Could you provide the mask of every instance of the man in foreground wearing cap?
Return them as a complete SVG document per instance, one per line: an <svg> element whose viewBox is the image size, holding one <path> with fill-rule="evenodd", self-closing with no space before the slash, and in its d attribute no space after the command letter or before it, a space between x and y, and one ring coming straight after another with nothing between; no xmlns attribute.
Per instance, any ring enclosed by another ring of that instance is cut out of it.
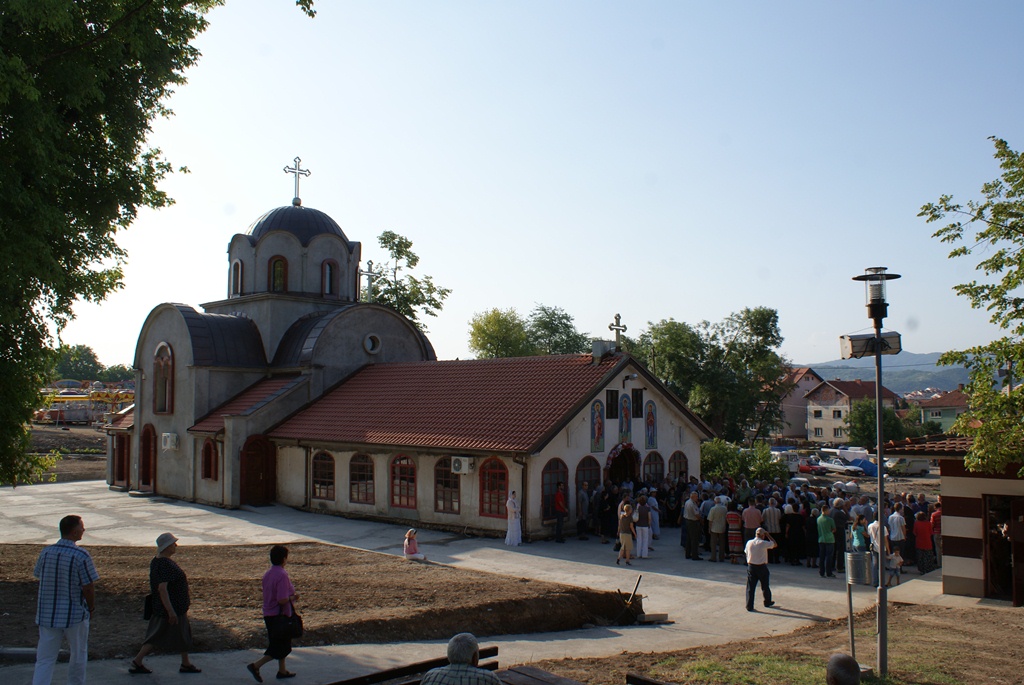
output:
<svg viewBox="0 0 1024 685"><path fill-rule="evenodd" d="M760 527L755 530L755 535L746 543L745 550L748 574L746 590L746 608L748 612L754 612L754 596L757 585L760 581L764 603L765 608L774 606L769 583L768 550L775 548L777 543L765 529Z"/></svg>
<svg viewBox="0 0 1024 685"><path fill-rule="evenodd" d="M450 640L447 647L448 666L441 667L428 671L422 680L420 685L501 685L501 682L495 674L488 670L476 667L479 661L479 648L477 640L471 633L459 633Z"/></svg>

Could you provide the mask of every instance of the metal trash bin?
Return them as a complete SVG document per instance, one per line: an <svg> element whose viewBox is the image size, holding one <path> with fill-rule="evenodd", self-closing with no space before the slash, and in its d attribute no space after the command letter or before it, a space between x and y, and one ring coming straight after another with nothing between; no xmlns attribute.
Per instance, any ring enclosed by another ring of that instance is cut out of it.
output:
<svg viewBox="0 0 1024 685"><path fill-rule="evenodd" d="M847 582L850 586L859 584L868 585L872 585L871 555L866 552L846 552L846 570Z"/></svg>

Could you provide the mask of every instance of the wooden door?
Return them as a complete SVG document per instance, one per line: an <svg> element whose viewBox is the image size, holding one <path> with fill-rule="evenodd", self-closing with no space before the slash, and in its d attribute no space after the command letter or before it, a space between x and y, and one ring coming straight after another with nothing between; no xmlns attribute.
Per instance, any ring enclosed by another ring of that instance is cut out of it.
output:
<svg viewBox="0 0 1024 685"><path fill-rule="evenodd" d="M240 498L241 504L260 506L270 504L276 495L276 461L271 443L262 436L252 436L246 441L241 454L240 475L241 487Z"/></svg>
<svg viewBox="0 0 1024 685"><path fill-rule="evenodd" d="M130 435L122 434L115 435L114 454L113 477L113 485L123 486L127 484L128 476L128 467L130 463L130 448L131 444Z"/></svg>

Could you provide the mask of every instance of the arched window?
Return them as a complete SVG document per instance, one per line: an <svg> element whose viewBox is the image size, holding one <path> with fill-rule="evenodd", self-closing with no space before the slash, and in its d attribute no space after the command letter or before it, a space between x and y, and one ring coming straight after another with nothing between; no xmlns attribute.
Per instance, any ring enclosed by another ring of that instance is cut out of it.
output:
<svg viewBox="0 0 1024 685"><path fill-rule="evenodd" d="M312 466L312 498L316 499L335 500L335 462L332 456L324 452L320 452L313 457Z"/></svg>
<svg viewBox="0 0 1024 685"><path fill-rule="evenodd" d="M391 463L391 506L402 508L416 508L416 468L412 459L406 456L400 455L394 458Z"/></svg>
<svg viewBox="0 0 1024 685"><path fill-rule="evenodd" d="M676 451L671 455L668 466L669 472L669 476L674 479L681 477L684 482L688 480L688 461L684 453L680 451Z"/></svg>
<svg viewBox="0 0 1024 685"><path fill-rule="evenodd" d="M157 347L154 357L153 384L153 413L173 413L174 378L173 373L173 356L171 348L165 343L161 343Z"/></svg>
<svg viewBox="0 0 1024 685"><path fill-rule="evenodd" d="M201 471L203 479L217 480L219 471L218 466L218 452L216 444L212 439L207 438L204 443L202 451L202 458Z"/></svg>
<svg viewBox="0 0 1024 685"><path fill-rule="evenodd" d="M373 504L375 500L374 495L374 463L368 455L355 454L351 459L349 468L350 478L350 503Z"/></svg>
<svg viewBox="0 0 1024 685"><path fill-rule="evenodd" d="M288 273L287 261L284 257L276 256L270 259L268 266L268 290L271 292L286 292Z"/></svg>
<svg viewBox="0 0 1024 685"><path fill-rule="evenodd" d="M575 492L578 492L583 482L588 482L590 486L590 492L593 492L596 487L601 484L601 467L599 462L592 456L588 455L582 459L577 467L575 482L576 485Z"/></svg>
<svg viewBox="0 0 1024 685"><path fill-rule="evenodd" d="M435 511L438 512L459 514L460 510L460 476L451 471L451 457L443 457L436 462L434 471Z"/></svg>
<svg viewBox="0 0 1024 685"><path fill-rule="evenodd" d="M322 264L321 283L321 294L325 297L338 297L338 269L337 262L333 260L324 260Z"/></svg>
<svg viewBox="0 0 1024 685"><path fill-rule="evenodd" d="M557 483L568 481L568 468L561 459L553 458L545 465L542 471L542 519L555 519L555 509L554 502L557 489Z"/></svg>
<svg viewBox="0 0 1024 685"><path fill-rule="evenodd" d="M236 297L243 294L243 265L240 260L236 260L232 263L231 272L231 288L230 295Z"/></svg>
<svg viewBox="0 0 1024 685"><path fill-rule="evenodd" d="M486 460L479 469L480 496L480 514L484 516L499 517L503 518L507 515L505 503L508 496L508 470L502 460L494 456Z"/></svg>
<svg viewBox="0 0 1024 685"><path fill-rule="evenodd" d="M652 451L645 458L643 464L643 477L644 481L652 485L656 486L661 483L664 477L664 460L660 454Z"/></svg>

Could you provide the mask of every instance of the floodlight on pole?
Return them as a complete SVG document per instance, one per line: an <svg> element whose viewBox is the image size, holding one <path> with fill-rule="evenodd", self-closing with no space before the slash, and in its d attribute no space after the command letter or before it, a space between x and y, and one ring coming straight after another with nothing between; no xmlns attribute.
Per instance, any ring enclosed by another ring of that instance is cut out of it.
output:
<svg viewBox="0 0 1024 685"><path fill-rule="evenodd" d="M880 545L877 563L878 582L877 595L878 646L877 651L877 676L883 678L887 675L887 590L885 582L885 558L883 537L885 533L885 511L883 437L882 387L881 356L886 353L885 348L893 348L891 343L895 341L895 351L887 352L893 354L899 352L899 334L882 334L882 322L887 314L886 281L900 278L900 275L887 273L887 267L870 267L864 273L852 279L865 282L866 307L874 324L874 332L872 344L875 358L876 443L876 451L878 471L877 519L879 524L879 535ZM851 352L856 347L852 338L864 340L864 336L843 336L848 340L840 347ZM861 350L862 357L866 350Z"/></svg>

